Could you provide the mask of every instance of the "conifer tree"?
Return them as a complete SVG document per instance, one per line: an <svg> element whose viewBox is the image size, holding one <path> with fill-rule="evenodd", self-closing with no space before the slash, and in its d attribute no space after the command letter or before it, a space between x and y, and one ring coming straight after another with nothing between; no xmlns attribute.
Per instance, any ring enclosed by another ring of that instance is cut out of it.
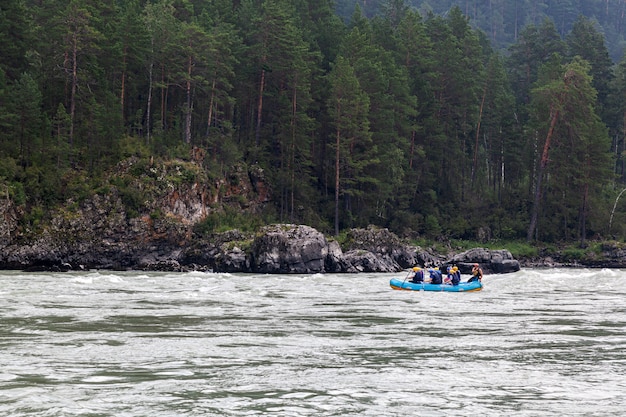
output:
<svg viewBox="0 0 626 417"><path fill-rule="evenodd" d="M595 109L596 92L592 85L589 63L576 57L572 62L564 67L561 72L561 78L555 78L533 90L534 108L542 113L535 113L536 119L544 121L539 132L544 137L534 193L533 205L527 237L528 241L538 238L538 219L543 206L542 193L549 189L552 211L543 217L560 222L555 226L562 229L565 238L571 238L572 232L585 245L592 197L598 195L601 189L599 185L610 170L610 142L606 131ZM548 169L551 174L547 178Z"/></svg>
<svg viewBox="0 0 626 417"><path fill-rule="evenodd" d="M78 120L77 113L87 108L87 104L93 96L94 90L91 85L95 83L95 75L97 68L96 56L101 50L102 35L94 24L98 18L93 7L80 0L70 0L70 1L61 18L64 26L63 43L65 54L61 67L66 74L69 93L67 99L70 119L69 138L70 147L74 146ZM80 126L89 129L86 125L86 116Z"/></svg>
<svg viewBox="0 0 626 417"><path fill-rule="evenodd" d="M447 200L457 199L464 200L466 188L471 178L471 162L474 158L468 156L467 150L472 148L475 141L475 129L477 124L482 86L478 81L484 79L484 66L482 60L483 54L476 35L472 30L467 19L458 8L454 8L445 20L437 17L428 20L427 24L433 44L433 48L439 52L435 57L436 62L431 85L435 96L433 114L439 128L438 140L434 140L428 153L435 164L440 180L437 188Z"/></svg>
<svg viewBox="0 0 626 417"><path fill-rule="evenodd" d="M182 51L185 62L184 71L179 73L177 78L181 80L184 91L185 101L183 112L184 121L183 138L184 142L188 144L192 144L192 116L194 108L194 95L196 90L206 86L209 74L207 70L209 63L203 59L203 55L211 47L211 43L207 34L199 24L192 19L192 21L183 23L181 36L184 38L184 47Z"/></svg>
<svg viewBox="0 0 626 417"><path fill-rule="evenodd" d="M128 0L117 11L118 17L114 22L114 32L111 36L112 40L110 48L116 51L108 56L108 60L110 67L115 69L115 87L118 91L120 107L120 120L123 126L130 124L141 136L141 119L145 112L144 103L136 103L135 97L140 94L140 89L147 78L145 64L149 50L149 35L142 20L142 9L139 0Z"/></svg>
<svg viewBox="0 0 626 417"><path fill-rule="evenodd" d="M23 0L3 0L0 6L0 58L0 69L4 70L5 74L9 80L15 80L19 78L21 73L27 69L28 62L27 57L27 51L33 48L34 44L33 31L33 23L30 18L25 4Z"/></svg>
<svg viewBox="0 0 626 417"><path fill-rule="evenodd" d="M334 174L335 179L334 190L335 204L334 227L335 235L339 234L341 216L345 222L349 222L349 215L351 211L351 197L358 197L359 189L359 182L366 181L368 177L366 171L373 161L363 157L364 153L368 154L372 149L371 133L369 129L369 98L362 89L356 76L354 69L343 56L339 56L329 76L331 88L328 108L334 128L334 144L330 147L334 149ZM343 196L344 209L340 212L340 200Z"/></svg>
<svg viewBox="0 0 626 417"><path fill-rule="evenodd" d="M567 36L567 42L569 54L571 58L579 56L589 62L593 85L598 94L597 109L605 121L607 116L604 106L609 94L609 90L613 75L612 69L613 63L610 57L605 43L604 36L596 29L594 22L580 15L576 21L575 21L571 31Z"/></svg>
<svg viewBox="0 0 626 417"><path fill-rule="evenodd" d="M509 66L511 74L511 80L516 96L518 103L525 105L530 101L530 91L537 79L540 66L547 62L555 53L565 56L565 44L558 33L554 24L551 20L544 20L540 26L530 25L525 27L521 32L518 41L510 47L510 53Z"/></svg>
<svg viewBox="0 0 626 417"><path fill-rule="evenodd" d="M156 126L158 131L163 132L166 127L166 94L170 75L172 71L170 63L177 45L175 41L179 23L175 17L175 9L171 0L160 0L154 3L147 2L144 8L142 17L149 39L149 50L146 64L149 82L147 88L145 127L146 140L150 144L153 127L153 112L154 90L156 86L160 89L160 116Z"/></svg>
<svg viewBox="0 0 626 417"><path fill-rule="evenodd" d="M21 167L26 167L33 164L33 152L36 151L40 157L44 151L41 141L42 131L42 115L41 111L42 95L36 82L30 74L24 73L20 78L12 87L10 100L15 116L15 120L12 124L13 137L17 139L19 143L19 159Z"/></svg>

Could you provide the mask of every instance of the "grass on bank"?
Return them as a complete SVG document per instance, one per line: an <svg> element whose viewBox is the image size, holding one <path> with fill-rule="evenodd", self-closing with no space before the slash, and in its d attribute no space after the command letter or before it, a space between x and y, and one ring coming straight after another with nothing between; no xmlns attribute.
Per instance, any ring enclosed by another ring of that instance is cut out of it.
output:
<svg viewBox="0 0 626 417"><path fill-rule="evenodd" d="M496 240L488 242L481 242L465 240L453 240L445 241L437 240L419 239L411 242L412 244L425 248L429 248L438 253L446 255L453 252L457 253L476 248L484 248L492 250L505 249L511 252L512 256L516 259L530 259L548 255L557 257L561 262L580 262L597 261L603 258L603 254L607 250L624 248L625 244L617 241L589 241L586 247L581 247L579 242L565 243L547 243L543 242L529 243L525 241L510 241Z"/></svg>
<svg viewBox="0 0 626 417"><path fill-rule="evenodd" d="M540 251L540 247L523 241L497 241L482 242L466 240L460 240L456 239L447 241L441 240L418 239L411 242L415 245L424 248L432 248L435 252L443 254L448 254L452 252L461 252L476 248L484 248L492 250L505 249L510 251L515 258L527 258L537 256Z"/></svg>

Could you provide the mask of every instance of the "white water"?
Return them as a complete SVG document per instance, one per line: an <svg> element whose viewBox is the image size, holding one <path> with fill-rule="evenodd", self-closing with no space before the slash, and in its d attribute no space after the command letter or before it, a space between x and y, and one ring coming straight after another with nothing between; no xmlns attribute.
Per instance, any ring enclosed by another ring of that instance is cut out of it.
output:
<svg viewBox="0 0 626 417"><path fill-rule="evenodd" d="M30 274L0 271L0 416L332 416L564 416L622 416L626 409L626 270L530 269L513 274L485 276L483 291L472 293L427 293L390 290L389 279L400 274L316 275L312 276L87 272Z"/></svg>

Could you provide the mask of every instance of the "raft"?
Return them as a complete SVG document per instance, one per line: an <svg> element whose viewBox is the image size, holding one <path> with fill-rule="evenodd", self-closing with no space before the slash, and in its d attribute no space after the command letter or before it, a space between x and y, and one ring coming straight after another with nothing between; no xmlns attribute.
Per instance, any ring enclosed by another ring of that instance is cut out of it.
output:
<svg viewBox="0 0 626 417"><path fill-rule="evenodd" d="M422 291L456 292L470 292L482 290L483 286L481 282L477 280L470 282L462 282L455 286L448 284L413 283L411 281L394 278L390 279L390 285L392 289L397 290Z"/></svg>

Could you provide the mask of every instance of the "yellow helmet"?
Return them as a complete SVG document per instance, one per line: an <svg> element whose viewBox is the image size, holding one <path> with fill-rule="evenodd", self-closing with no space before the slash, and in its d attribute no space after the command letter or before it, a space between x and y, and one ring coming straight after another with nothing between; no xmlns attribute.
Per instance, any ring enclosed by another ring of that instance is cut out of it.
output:
<svg viewBox="0 0 626 417"><path fill-rule="evenodd" d="M419 271L420 271L421 268L417 267L413 267L412 270L416 272Z"/></svg>
<svg viewBox="0 0 626 417"><path fill-rule="evenodd" d="M452 270L456 272L457 270L458 272L458 267L457 266L453 266Z"/></svg>

